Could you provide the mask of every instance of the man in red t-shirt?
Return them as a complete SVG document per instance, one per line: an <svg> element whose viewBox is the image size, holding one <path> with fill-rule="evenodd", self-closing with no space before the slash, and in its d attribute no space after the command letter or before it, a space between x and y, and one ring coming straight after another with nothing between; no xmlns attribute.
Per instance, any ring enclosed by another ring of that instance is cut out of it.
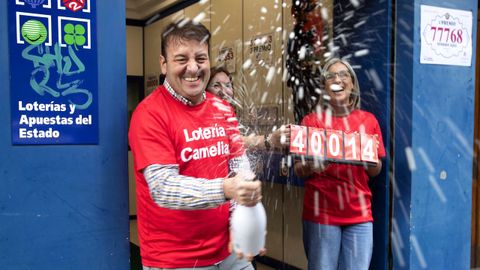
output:
<svg viewBox="0 0 480 270"><path fill-rule="evenodd" d="M140 103L132 116L129 133L129 142L133 153L136 179L138 229L143 269L173 268L218 269L254 269L247 260L238 260L235 255L230 255L228 248L229 236L229 199L235 199L238 203L250 206L255 205L261 197L261 186L259 181L248 182L240 180L240 175L229 177L229 173L250 168L238 130L236 117L231 106L205 91L210 74L209 53L209 44L210 32L202 25L189 22L183 25L169 24L162 35L162 53L160 61L162 71L166 76L164 83Z"/></svg>

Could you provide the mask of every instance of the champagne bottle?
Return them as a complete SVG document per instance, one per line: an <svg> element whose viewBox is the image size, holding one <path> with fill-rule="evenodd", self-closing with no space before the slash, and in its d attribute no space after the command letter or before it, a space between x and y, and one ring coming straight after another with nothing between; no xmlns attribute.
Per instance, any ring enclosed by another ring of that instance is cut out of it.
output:
<svg viewBox="0 0 480 270"><path fill-rule="evenodd" d="M266 230L266 214L265 209L262 203L258 202L255 206L250 207L238 204L233 212L231 222L234 251L241 252L245 255L250 254L254 256L259 254L260 250L264 248L265 244ZM253 172L247 173L243 172L245 181L249 181L253 180L254 176Z"/></svg>

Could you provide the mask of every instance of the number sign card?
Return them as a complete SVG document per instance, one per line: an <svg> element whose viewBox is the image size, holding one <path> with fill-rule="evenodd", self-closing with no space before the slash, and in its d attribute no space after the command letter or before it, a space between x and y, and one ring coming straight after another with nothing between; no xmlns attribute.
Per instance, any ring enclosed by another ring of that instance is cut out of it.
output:
<svg viewBox="0 0 480 270"><path fill-rule="evenodd" d="M378 142L376 135L355 132L353 133L346 133L340 130L324 129L294 125L290 125L291 134L290 139L290 153L296 155L305 156L308 158L314 158L325 159L332 162L357 164L370 163L379 163L377 146Z"/></svg>
<svg viewBox="0 0 480 270"><path fill-rule="evenodd" d="M316 128L308 128L308 155L315 158L324 159L326 154L325 151L325 130Z"/></svg>
<svg viewBox="0 0 480 270"><path fill-rule="evenodd" d="M302 155L306 155L307 153L307 127L295 125L291 125L290 127L291 133L290 140L290 153L295 154Z"/></svg>
<svg viewBox="0 0 480 270"><path fill-rule="evenodd" d="M361 160L360 145L360 134L355 132L356 133L344 133L344 140L345 160L350 161L356 162L360 162Z"/></svg>
<svg viewBox="0 0 480 270"><path fill-rule="evenodd" d="M367 134L361 134L361 160L364 161L374 163L378 163L377 142L378 144L376 136Z"/></svg>
<svg viewBox="0 0 480 270"><path fill-rule="evenodd" d="M343 160L343 149L344 151L343 142L343 133L342 131L332 130L326 130L327 150L326 148L327 154L327 159L333 160Z"/></svg>

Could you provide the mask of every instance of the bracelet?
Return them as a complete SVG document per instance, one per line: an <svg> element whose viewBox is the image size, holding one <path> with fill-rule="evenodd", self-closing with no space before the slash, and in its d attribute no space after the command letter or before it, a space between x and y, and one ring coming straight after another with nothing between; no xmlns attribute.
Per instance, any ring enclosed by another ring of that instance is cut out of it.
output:
<svg viewBox="0 0 480 270"><path fill-rule="evenodd" d="M264 142L265 148L268 152L270 150L271 146L270 141L269 143L269 139L268 136L270 135L265 134L264 137Z"/></svg>

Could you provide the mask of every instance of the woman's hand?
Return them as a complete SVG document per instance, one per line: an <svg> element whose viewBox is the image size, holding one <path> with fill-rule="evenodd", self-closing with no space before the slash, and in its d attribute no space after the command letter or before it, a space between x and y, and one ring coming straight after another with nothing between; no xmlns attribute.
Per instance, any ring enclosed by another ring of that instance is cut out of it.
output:
<svg viewBox="0 0 480 270"><path fill-rule="evenodd" d="M378 163L374 164L366 164L365 167L366 172L369 177L374 177L378 175L381 171L382 167L382 162L379 158Z"/></svg>

